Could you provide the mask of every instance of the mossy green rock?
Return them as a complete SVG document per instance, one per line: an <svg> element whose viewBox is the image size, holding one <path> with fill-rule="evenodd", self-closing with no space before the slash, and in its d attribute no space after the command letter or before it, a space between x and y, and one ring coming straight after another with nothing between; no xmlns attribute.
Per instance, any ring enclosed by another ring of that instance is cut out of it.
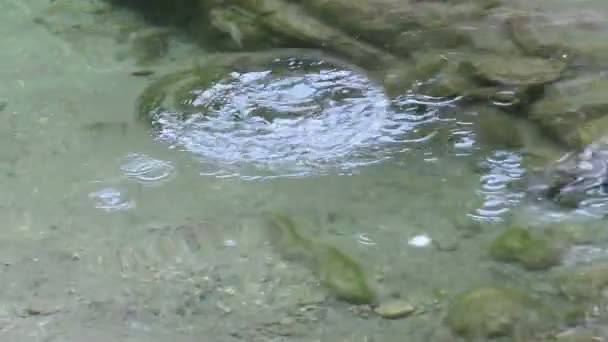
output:
<svg viewBox="0 0 608 342"><path fill-rule="evenodd" d="M209 31L216 31L225 37L225 41L232 43L230 44L224 44L229 48L237 50L246 48L249 49L260 49L270 47L277 47L288 42L282 40L280 36L275 35L271 32L264 28L256 14L236 6L218 7L210 9L208 13L209 19L209 25L213 29ZM205 36L207 32L204 30L209 27L204 25L200 36ZM221 43L221 40L217 39L212 43L216 44Z"/></svg>
<svg viewBox="0 0 608 342"><path fill-rule="evenodd" d="M538 123L552 136L559 141L571 147L579 148L596 141L608 134L608 96L608 79L594 75L582 76L576 78L557 82L546 89L544 96L531 107L529 117Z"/></svg>
<svg viewBox="0 0 608 342"><path fill-rule="evenodd" d="M492 149L497 148L511 148L515 149L524 147L526 142L524 135L525 131L521 126L516 118L508 113L489 107L481 106L474 109L478 117L476 121L478 126L477 137L482 146L487 146Z"/></svg>
<svg viewBox="0 0 608 342"><path fill-rule="evenodd" d="M292 0L305 9L312 17L319 18L329 25L334 25L339 29L354 37L358 37L377 46L385 49L397 55L407 55L420 49L431 47L443 47L450 48L463 45L470 45L472 41L467 31L458 29L458 23L467 23L474 19L482 17L486 14L487 9L494 5L489 1L467 0L455 2L387 0L331 0Z"/></svg>
<svg viewBox="0 0 608 342"><path fill-rule="evenodd" d="M284 254L310 262L312 269L324 285L331 289L337 297L351 303L358 304L369 304L375 302L376 296L367 283L367 278L363 269L354 259L339 249L335 247L318 240L306 237L301 233L299 228L290 217L280 214L273 214L270 219L270 223L280 237L280 248Z"/></svg>
<svg viewBox="0 0 608 342"><path fill-rule="evenodd" d="M562 249L557 242L549 239L534 235L522 228L515 227L509 229L498 236L490 246L490 254L494 259L507 262L520 262L525 268L533 270L545 269L558 264L562 253Z"/></svg>
<svg viewBox="0 0 608 342"><path fill-rule="evenodd" d="M346 57L352 62L362 66L371 67L382 65L387 61L393 61L394 57L384 49L373 44L356 38L314 16L307 14L304 8L295 2L280 0L266 0L262 1L250 0L239 0L234 3L240 8L257 16L259 25L276 35L287 38L291 42L290 47L316 47ZM350 12L349 17L354 15Z"/></svg>
<svg viewBox="0 0 608 342"><path fill-rule="evenodd" d="M547 19L541 16L525 15L513 15L505 19L504 26L507 34L518 47L527 55L553 59L570 60L576 57L577 53L574 48L564 45L563 38L559 36L559 31L548 29L547 28L552 26L547 23Z"/></svg>
<svg viewBox="0 0 608 342"><path fill-rule="evenodd" d="M566 66L565 62L559 61L552 61L533 57L490 55L485 55L481 54L463 63L461 67L469 69L473 77L483 82L500 85L521 86L529 86L540 85L558 80Z"/></svg>
<svg viewBox="0 0 608 342"><path fill-rule="evenodd" d="M528 103L535 97L543 83L548 80L554 80L558 75L557 69L548 71L552 67L542 64L547 70L538 70L533 73L524 71L527 59L522 57L526 61L510 68L500 65L499 57L492 55L474 55L467 52L452 52L448 54L443 54L437 50L431 50L431 53L417 53L413 55L416 66L415 70L421 82L418 92L427 95L438 97L445 97L462 96L469 102L493 104L507 107L520 105Z"/></svg>
<svg viewBox="0 0 608 342"><path fill-rule="evenodd" d="M592 65L599 66L604 65L608 57L608 46L604 43L608 37L607 23L603 18L591 15L575 20L558 20L554 18L566 18L580 13L581 8L573 3L548 1L536 7L537 2L524 4L517 14L512 15L505 20L505 27L507 34L520 49L527 55L553 59L559 59L581 65ZM590 14L598 10L599 8L590 9Z"/></svg>
<svg viewBox="0 0 608 342"><path fill-rule="evenodd" d="M534 327L538 327L544 316L541 306L534 302L524 293L514 289L506 288L483 287L461 294L454 298L449 307L446 319L448 325L454 333L467 338L488 338L504 336L511 336L516 332L526 331Z"/></svg>
<svg viewBox="0 0 608 342"><path fill-rule="evenodd" d="M131 35L132 47L132 53L139 65L145 65L150 64L162 58L168 53L169 47L169 31L160 29L149 29L136 32Z"/></svg>

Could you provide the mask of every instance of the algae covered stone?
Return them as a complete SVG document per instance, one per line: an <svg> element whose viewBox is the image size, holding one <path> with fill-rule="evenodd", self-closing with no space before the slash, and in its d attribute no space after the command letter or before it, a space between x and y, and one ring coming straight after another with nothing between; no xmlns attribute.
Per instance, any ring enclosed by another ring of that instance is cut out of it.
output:
<svg viewBox="0 0 608 342"><path fill-rule="evenodd" d="M566 66L565 62L547 60L539 58L515 56L481 55L462 63L462 67L470 69L472 73L472 76L484 82L501 85L524 86L540 85L558 80Z"/></svg>
<svg viewBox="0 0 608 342"><path fill-rule="evenodd" d="M261 25L260 20L256 14L236 6L218 7L209 10L208 15L210 20L209 23L212 29L223 35L227 36L232 44L231 48L236 49L250 48L259 49L264 47L279 46L283 43L280 38L267 30ZM200 33L203 37L206 32L204 31Z"/></svg>
<svg viewBox="0 0 608 342"><path fill-rule="evenodd" d="M270 217L270 223L279 237L280 248L284 254L302 260L308 261L310 266L322 283L334 292L338 298L354 304L370 304L376 300L376 296L368 284L367 277L362 267L351 257L341 250L322 241L304 236L294 221L290 218L282 214L275 214Z"/></svg>
<svg viewBox="0 0 608 342"><path fill-rule="evenodd" d="M538 123L552 136L559 141L571 147L581 148L586 145L594 142L608 135L608 98L606 94L608 90L608 78L598 75L582 75L576 78L560 81L546 88L545 95L530 108L530 118Z"/></svg>
<svg viewBox="0 0 608 342"><path fill-rule="evenodd" d="M536 61L532 62L522 57L523 61L518 64L510 66L501 65L502 60L498 57L493 55L474 55L467 51L444 53L435 50L432 57L429 53L419 53L412 55L416 65L416 73L421 76L421 85L418 90L422 94L439 97L463 96L470 102L479 102L508 107L529 103L536 95L544 82L552 81L559 77L561 64L549 65ZM543 67L533 71L536 62Z"/></svg>
<svg viewBox="0 0 608 342"><path fill-rule="evenodd" d="M473 108L478 117L477 122L478 127L477 132L477 136L479 143L483 146L487 146L490 148L510 148L514 149L523 148L526 144L525 130L520 123L520 121L512 115L494 108L487 106Z"/></svg>
<svg viewBox="0 0 608 342"><path fill-rule="evenodd" d="M467 338L487 338L505 336L512 336L536 328L542 323L544 314L542 307L521 291L509 288L482 287L460 294L454 298L449 307L446 319L448 325L454 333Z"/></svg>
<svg viewBox="0 0 608 342"><path fill-rule="evenodd" d="M150 64L164 57L169 51L169 31L165 29L147 29L145 30L141 30L131 34L132 49L132 53L139 65L145 65Z"/></svg>
<svg viewBox="0 0 608 342"><path fill-rule="evenodd" d="M545 58L568 60L574 59L577 53L572 47L564 45L563 40L563 36L560 36L559 31L552 29L546 18L541 16L529 15L513 15L505 19L504 26L507 34L518 47L527 55Z"/></svg>
<svg viewBox="0 0 608 342"><path fill-rule="evenodd" d="M531 270L544 269L557 265L560 261L561 255L563 250L558 242L531 233L525 229L517 227L513 227L499 235L490 246L490 254L494 259L507 262L519 262L526 268Z"/></svg>
<svg viewBox="0 0 608 342"><path fill-rule="evenodd" d="M608 48L605 43L608 37L608 25L603 17L596 13L603 13L603 9L593 5L584 9L574 3L548 1L541 4L537 2L520 2L521 10L507 17L504 26L508 35L519 48L526 54L543 58L560 59L580 65L590 65L599 66L604 65L608 55ZM580 15L581 11L589 10L585 15Z"/></svg>
<svg viewBox="0 0 608 342"><path fill-rule="evenodd" d="M291 43L289 47L314 47L338 54L357 64L371 68L381 65L387 61L393 61L394 57L388 52L382 48L348 34L338 28L323 22L320 18L307 14L304 8L295 2L279 0L266 0L262 1L240 0L238 6L251 13L257 15L259 25L276 35L287 38Z"/></svg>

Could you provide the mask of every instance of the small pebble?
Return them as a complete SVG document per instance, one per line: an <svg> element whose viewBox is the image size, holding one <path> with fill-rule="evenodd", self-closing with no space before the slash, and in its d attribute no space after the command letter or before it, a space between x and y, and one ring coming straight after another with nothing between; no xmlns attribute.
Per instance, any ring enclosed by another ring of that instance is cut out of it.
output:
<svg viewBox="0 0 608 342"><path fill-rule="evenodd" d="M410 315L416 311L415 307L408 303L400 300L396 300L380 304L378 307L377 306L374 310L377 314L384 318L391 319L395 319L404 317Z"/></svg>

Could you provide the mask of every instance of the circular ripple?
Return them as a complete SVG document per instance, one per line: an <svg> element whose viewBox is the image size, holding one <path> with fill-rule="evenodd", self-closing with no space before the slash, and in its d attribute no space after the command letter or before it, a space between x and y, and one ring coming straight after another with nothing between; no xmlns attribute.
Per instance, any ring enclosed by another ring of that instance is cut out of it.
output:
<svg viewBox="0 0 608 342"><path fill-rule="evenodd" d="M480 220L487 221L502 221L501 216L508 212L512 206L517 205L525 195L521 193L511 191L508 186L510 182L520 179L524 176L525 171L521 166L521 157L517 153L502 151L495 151L492 155L487 158L482 164L487 168L487 172L480 177L481 185L480 193L484 198L483 205L477 209L473 217Z"/></svg>
<svg viewBox="0 0 608 342"><path fill-rule="evenodd" d="M125 210L133 208L136 204L134 202L127 199L125 195L118 190L113 188L105 188L91 193L90 192L89 196L94 202L94 206L99 209L103 210L107 212L111 212Z"/></svg>
<svg viewBox="0 0 608 342"><path fill-rule="evenodd" d="M171 179L174 173L174 166L169 162L155 159L143 154L131 153L124 157L121 169L127 177L133 179L139 183L149 186L154 186L159 185L168 181Z"/></svg>
<svg viewBox="0 0 608 342"><path fill-rule="evenodd" d="M391 109L391 105L382 88L357 70L315 59L289 57L269 59L260 67L237 71L227 72L209 82L207 72L202 79L199 75L183 73L174 77L172 86L176 91L163 93L162 104L147 109L160 139L198 155L210 173L233 174L252 177L267 176L295 176L339 170L343 172L362 165L378 162L388 157L391 145L403 140L402 135L416 123L396 115Z"/></svg>

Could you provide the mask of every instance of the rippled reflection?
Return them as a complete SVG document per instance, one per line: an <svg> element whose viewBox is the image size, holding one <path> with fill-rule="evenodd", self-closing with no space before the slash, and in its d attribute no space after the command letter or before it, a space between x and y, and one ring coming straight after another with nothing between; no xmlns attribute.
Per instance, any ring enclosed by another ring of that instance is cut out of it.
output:
<svg viewBox="0 0 608 342"><path fill-rule="evenodd" d="M134 207L135 203L127 198L127 196L116 189L112 188L105 188L89 194L89 198L91 198L94 202L94 206L99 209L109 212L119 211L129 209Z"/></svg>
<svg viewBox="0 0 608 342"><path fill-rule="evenodd" d="M199 155L208 166L207 174L237 175L244 176L269 175L295 176L324 173L330 170L346 171L355 167L381 161L388 157L391 145L404 139L403 135L422 119L406 110L396 114L381 87L357 72L309 61L289 60L288 71L275 75L273 70L232 73L226 78L206 88L193 90L191 103L186 104L199 110L183 121L173 112L167 111L158 115L162 126L160 137ZM310 63L316 65L311 72Z"/></svg>
<svg viewBox="0 0 608 342"><path fill-rule="evenodd" d="M297 177L326 174L353 174L357 168L393 159L396 163L418 168L405 154L415 155L416 160L441 165L446 157L473 159L476 163L481 157L480 193L484 200L472 215L478 220L498 220L524 196L506 188L510 182L525 175L518 151L496 150L486 157L487 147L480 147L477 107L470 107L459 98L444 98L424 96L409 91L395 98L388 98L381 86L358 71L316 60L290 58L267 61L264 68L244 66L240 71L224 71L223 77L210 81L188 72L174 75L178 80L147 116L151 119L159 138L172 146L193 153L201 162L201 175L253 179L277 177ZM132 177L153 183L170 178L173 170L170 165L139 155L132 155L123 170Z"/></svg>
<svg viewBox="0 0 608 342"><path fill-rule="evenodd" d="M517 204L526 194L512 191L508 186L510 182L523 177L525 173L525 169L521 166L521 157L518 153L498 150L482 161L482 167L487 171L480 176L481 188L479 191L484 197L484 202L481 207L477 209L473 216L480 220L487 220L494 221L499 220L502 215L509 211L509 208Z"/></svg>
<svg viewBox="0 0 608 342"><path fill-rule="evenodd" d="M125 174L128 177L144 185L151 186L159 185L168 181L171 180L174 174L174 166L169 162L155 159L143 154L131 153L124 157L122 162L121 169Z"/></svg>

